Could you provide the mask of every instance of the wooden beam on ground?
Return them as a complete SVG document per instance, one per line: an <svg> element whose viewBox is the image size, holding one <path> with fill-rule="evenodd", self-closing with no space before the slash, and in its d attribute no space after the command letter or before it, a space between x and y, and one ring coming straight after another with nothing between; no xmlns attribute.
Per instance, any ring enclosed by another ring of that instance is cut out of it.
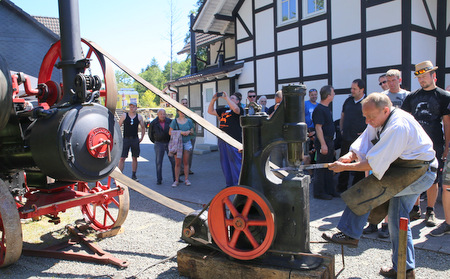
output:
<svg viewBox="0 0 450 279"><path fill-rule="evenodd" d="M152 190L128 177L123 174L116 168L110 175L111 177L145 196L165 206L183 214L186 215L196 210L175 201L153 190Z"/></svg>

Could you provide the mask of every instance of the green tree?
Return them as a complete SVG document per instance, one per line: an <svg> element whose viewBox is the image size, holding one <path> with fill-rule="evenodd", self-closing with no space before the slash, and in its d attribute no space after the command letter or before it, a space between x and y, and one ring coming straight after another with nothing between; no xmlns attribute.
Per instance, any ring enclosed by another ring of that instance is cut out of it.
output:
<svg viewBox="0 0 450 279"><path fill-rule="evenodd" d="M116 82L118 89L125 88L132 88L133 86L133 79L126 73L122 71L118 70L115 71L115 76Z"/></svg>
<svg viewBox="0 0 450 279"><path fill-rule="evenodd" d="M172 63L172 65L171 65L169 61L165 66L163 72L163 74L169 82L171 80L175 80L178 78L188 75L190 72L190 59L187 60L182 62L174 61ZM171 67L172 66L172 79L170 79L170 75Z"/></svg>
<svg viewBox="0 0 450 279"><path fill-rule="evenodd" d="M150 64L139 74L142 78L150 83L160 90L164 89L164 85L167 81L167 80L160 68L155 58L153 58ZM139 94L140 100L141 101L145 94L144 94L148 89L136 81L133 86ZM160 97L154 94L153 100L158 106L160 102Z"/></svg>

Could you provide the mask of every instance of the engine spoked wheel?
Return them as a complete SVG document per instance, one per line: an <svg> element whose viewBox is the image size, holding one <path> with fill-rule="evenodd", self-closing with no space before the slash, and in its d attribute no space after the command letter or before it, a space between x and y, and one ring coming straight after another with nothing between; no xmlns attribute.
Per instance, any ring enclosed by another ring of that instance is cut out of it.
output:
<svg viewBox="0 0 450 279"><path fill-rule="evenodd" d="M270 247L275 237L276 232L274 212L268 200L261 194L249 187L243 186L234 186L225 189L218 193L212 200L208 213L208 223L212 237L221 250L234 258L244 260L250 260L258 257L264 254Z"/></svg>
<svg viewBox="0 0 450 279"><path fill-rule="evenodd" d="M113 65L109 60L105 58L103 54L98 51L85 39L81 39L83 52L85 53L85 58L92 59L90 58L96 57L95 61L91 61L91 66L97 62L103 74L103 80L105 84L105 90L100 90L100 96L102 105L106 106L114 114L117 103L117 93L118 93ZM61 58L61 41L58 41L53 44L47 53L44 58L39 72L38 83L48 83L51 79L55 65ZM51 106L61 99L61 96L55 96L56 92L53 90L52 96L46 96L44 101L40 99L40 102L47 102L49 106Z"/></svg>
<svg viewBox="0 0 450 279"><path fill-rule="evenodd" d="M0 268L5 267L14 263L21 257L23 242L21 225L18 210L15 201L4 182L0 179Z"/></svg>
<svg viewBox="0 0 450 279"><path fill-rule="evenodd" d="M85 182L77 182L77 190L90 193L96 193L119 187L123 188L123 194L115 197L107 197L99 203L91 203L80 206L85 220L90 223L95 230L102 231L108 230L122 225L126 219L129 209L129 192L128 187L120 184L109 176L105 185L100 181L95 182L95 184L92 188Z"/></svg>

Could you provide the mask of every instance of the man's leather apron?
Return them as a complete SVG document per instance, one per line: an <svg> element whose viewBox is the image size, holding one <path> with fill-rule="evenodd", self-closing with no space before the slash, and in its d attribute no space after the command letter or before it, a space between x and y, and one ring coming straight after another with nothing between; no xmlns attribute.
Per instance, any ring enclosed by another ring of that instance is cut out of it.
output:
<svg viewBox="0 0 450 279"><path fill-rule="evenodd" d="M419 160L408 160L396 159L390 166L380 181L373 174L363 179L341 194L341 197L347 205L355 214L359 216L371 211L368 221L372 224L378 224L387 214L390 199L424 175L429 167L430 162Z"/></svg>

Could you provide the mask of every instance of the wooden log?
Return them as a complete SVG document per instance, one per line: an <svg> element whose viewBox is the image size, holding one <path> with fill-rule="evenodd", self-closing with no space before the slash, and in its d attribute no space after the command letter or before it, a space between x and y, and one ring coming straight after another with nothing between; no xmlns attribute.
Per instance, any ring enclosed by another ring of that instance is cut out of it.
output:
<svg viewBox="0 0 450 279"><path fill-rule="evenodd" d="M335 278L334 271L334 256L323 256L323 262L319 267L313 270L299 270L263 265L247 261L242 261L231 259L223 253L204 248L189 246L178 251L177 257L178 269L180 275L192 278L210 278L233 279L239 278L266 279L298 279L315 278L319 279L331 278Z"/></svg>

